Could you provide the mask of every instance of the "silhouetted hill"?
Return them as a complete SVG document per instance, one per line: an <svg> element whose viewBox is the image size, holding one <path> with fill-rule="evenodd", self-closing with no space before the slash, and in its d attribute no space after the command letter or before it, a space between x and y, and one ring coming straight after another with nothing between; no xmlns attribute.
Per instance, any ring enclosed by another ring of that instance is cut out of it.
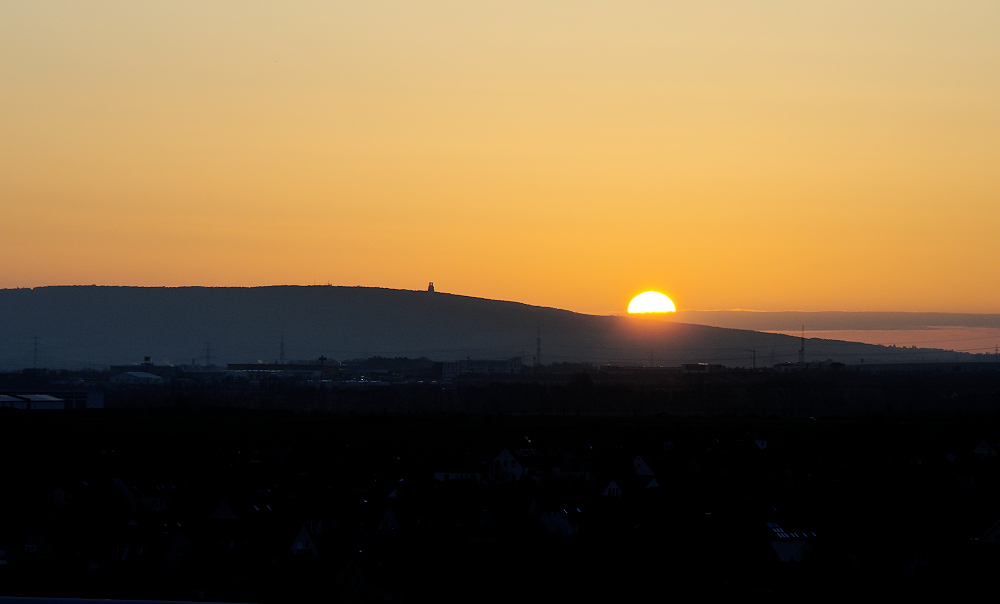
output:
<svg viewBox="0 0 1000 604"><path fill-rule="evenodd" d="M647 317L586 315L558 309L442 293L358 287L316 286L280 286L251 288L58 286L0 290L0 368L8 370L32 366L33 338L38 338L38 365L53 368L97 367L136 362L149 355L155 363L204 364L208 347L211 363L273 361L279 356L279 344L284 333L286 359L315 359L321 354L333 359L385 356L428 357L435 360L524 356L527 364L533 359L537 329L541 331L543 363L571 361L610 363L674 365L685 362L707 362L749 367L752 349L756 349L758 365L798 360L799 339L782 335L696 325ZM974 355L927 349L899 349L829 340L806 339L806 359L851 362L976 361Z"/></svg>
<svg viewBox="0 0 1000 604"><path fill-rule="evenodd" d="M804 324L807 330L913 330L924 329L929 326L940 327L959 327L1000 328L1000 314L945 313L927 312L854 312L832 311L757 311L723 310L704 311L694 310L681 310L676 313L675 320L691 323L704 324L730 328L775 331L794 331Z"/></svg>

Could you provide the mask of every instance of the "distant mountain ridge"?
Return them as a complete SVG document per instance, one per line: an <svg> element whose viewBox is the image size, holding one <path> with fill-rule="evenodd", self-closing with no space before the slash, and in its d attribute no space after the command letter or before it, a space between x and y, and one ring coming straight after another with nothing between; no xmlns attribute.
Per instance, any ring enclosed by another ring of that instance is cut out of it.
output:
<svg viewBox="0 0 1000 604"><path fill-rule="evenodd" d="M428 357L435 360L523 357L529 365L534 355L537 333L541 333L542 363L575 362L669 365L700 362L749 367L754 349L758 365L797 360L800 339L784 335L706 326L647 317L585 315L565 310L437 292L337 286L275 286L250 288L71 286L55 286L30 289L0 289L0 369L7 371L32 366L35 337L38 343L38 365L53 368L103 367L136 362L149 355L155 363L189 364L276 361L283 333L286 359L347 359L378 355L386 357ZM806 360L834 360L849 363L868 362L973 361L979 356L932 349L902 349L830 340L806 339Z"/></svg>

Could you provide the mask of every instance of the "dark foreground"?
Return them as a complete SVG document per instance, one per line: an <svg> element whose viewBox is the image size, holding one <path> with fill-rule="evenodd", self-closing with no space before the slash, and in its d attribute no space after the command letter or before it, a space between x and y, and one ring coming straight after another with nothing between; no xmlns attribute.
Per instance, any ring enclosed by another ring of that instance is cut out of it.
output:
<svg viewBox="0 0 1000 604"><path fill-rule="evenodd" d="M712 595L856 593L863 590L944 594L990 587L1000 555L994 523L1000 520L1000 418L983 403L974 414L820 416L629 413L594 415L466 414L408 415L202 409L114 409L51 412L0 410L0 449L4 458L0 504L0 595L27 596L238 601L412 601L424 596L447 600L559 597L660 598L694 593ZM996 397L996 384L986 379L981 396ZM482 386L482 397L498 396L490 386Z"/></svg>

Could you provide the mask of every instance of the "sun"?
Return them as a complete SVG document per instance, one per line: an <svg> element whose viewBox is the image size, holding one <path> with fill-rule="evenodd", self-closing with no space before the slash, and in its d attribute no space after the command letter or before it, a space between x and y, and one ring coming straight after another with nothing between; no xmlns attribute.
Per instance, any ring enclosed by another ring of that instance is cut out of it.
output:
<svg viewBox="0 0 1000 604"><path fill-rule="evenodd" d="M636 296L632 299L628 307L628 313L654 313L675 312L676 309L674 304L666 295L653 291L647 291Z"/></svg>

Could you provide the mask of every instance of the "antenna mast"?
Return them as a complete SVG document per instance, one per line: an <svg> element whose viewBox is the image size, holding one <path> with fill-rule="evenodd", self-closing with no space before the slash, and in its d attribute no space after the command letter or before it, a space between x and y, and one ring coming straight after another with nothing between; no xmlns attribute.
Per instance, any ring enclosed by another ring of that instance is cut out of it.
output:
<svg viewBox="0 0 1000 604"><path fill-rule="evenodd" d="M804 342L805 344L804 331L804 325L802 325L801 340L800 348L799 353L799 363L803 364L805 363Z"/></svg>
<svg viewBox="0 0 1000 604"><path fill-rule="evenodd" d="M534 364L536 368L540 366L541 350L540 329L539 325L538 329L536 341L536 349L535 362Z"/></svg>

